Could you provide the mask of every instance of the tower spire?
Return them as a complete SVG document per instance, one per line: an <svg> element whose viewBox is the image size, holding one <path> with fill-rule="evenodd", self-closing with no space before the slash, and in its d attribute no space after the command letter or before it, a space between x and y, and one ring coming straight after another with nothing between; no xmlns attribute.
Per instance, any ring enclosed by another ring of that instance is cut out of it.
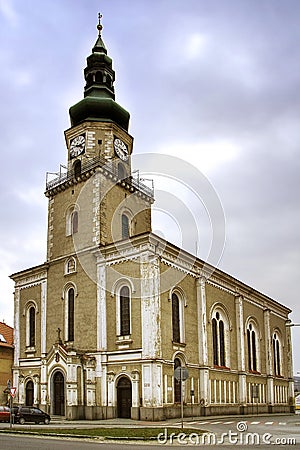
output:
<svg viewBox="0 0 300 450"><path fill-rule="evenodd" d="M112 66L112 59L108 56L106 48L102 38L102 33L103 27L101 21L103 15L99 12L97 26L98 36L91 53L87 59L87 65L84 71L84 76L86 83L84 89L84 99L70 108L71 123L73 126L87 119L99 121L102 120L115 122L128 131L129 117L129 113L116 103L114 90L115 72Z"/></svg>
<svg viewBox="0 0 300 450"><path fill-rule="evenodd" d="M102 14L100 13L98 13L98 22L97 26L98 34L98 38L92 50L93 53L103 53L107 54L107 50L104 43L102 39L102 33L103 25L101 24Z"/></svg>

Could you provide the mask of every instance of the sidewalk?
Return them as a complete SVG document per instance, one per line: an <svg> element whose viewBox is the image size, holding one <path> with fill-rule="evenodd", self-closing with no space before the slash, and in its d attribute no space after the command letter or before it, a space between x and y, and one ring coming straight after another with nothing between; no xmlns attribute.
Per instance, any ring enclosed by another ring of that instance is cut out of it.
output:
<svg viewBox="0 0 300 450"><path fill-rule="evenodd" d="M64 419L51 419L50 425L63 425L64 427L73 428L80 426L89 428L94 427L101 427L105 428L122 427L126 428L139 427L144 428L167 427L174 426L179 427L178 423L181 423L181 418L177 417L163 421L154 422L129 419L117 418L97 420L79 420L71 421ZM243 421L249 418L270 417L276 419L276 417L296 417L298 414L282 413L277 414L262 414L258 416L254 415L226 415L191 417L182 418L184 423L190 426L188 422L207 421L226 420Z"/></svg>

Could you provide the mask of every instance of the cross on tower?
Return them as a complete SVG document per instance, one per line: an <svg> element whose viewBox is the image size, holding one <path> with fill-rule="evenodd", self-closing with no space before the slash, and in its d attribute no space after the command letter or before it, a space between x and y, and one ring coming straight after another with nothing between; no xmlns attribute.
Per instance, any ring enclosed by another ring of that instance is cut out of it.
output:
<svg viewBox="0 0 300 450"><path fill-rule="evenodd" d="M101 35L101 30L102 32L103 27L101 23L101 18L103 17L101 13L98 13L98 23L97 27L99 34L100 37Z"/></svg>

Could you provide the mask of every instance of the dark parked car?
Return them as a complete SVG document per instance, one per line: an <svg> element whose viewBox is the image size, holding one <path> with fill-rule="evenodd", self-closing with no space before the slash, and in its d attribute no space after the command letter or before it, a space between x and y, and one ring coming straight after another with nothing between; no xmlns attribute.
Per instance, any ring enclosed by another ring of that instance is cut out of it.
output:
<svg viewBox="0 0 300 450"><path fill-rule="evenodd" d="M0 406L0 422L9 422L10 420L10 411L9 407L5 406Z"/></svg>
<svg viewBox="0 0 300 450"><path fill-rule="evenodd" d="M14 421L16 423L24 424L26 422L43 423L47 425L49 424L50 420L50 416L46 413L38 408L34 407L22 406L18 406L20 407L13 407Z"/></svg>

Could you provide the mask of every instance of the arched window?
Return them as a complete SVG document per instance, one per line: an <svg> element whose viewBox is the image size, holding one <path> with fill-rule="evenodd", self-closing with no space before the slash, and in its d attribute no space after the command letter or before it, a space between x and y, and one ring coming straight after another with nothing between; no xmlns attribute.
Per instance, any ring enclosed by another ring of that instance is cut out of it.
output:
<svg viewBox="0 0 300 450"><path fill-rule="evenodd" d="M248 362L248 367L249 371L258 371L258 333L256 329L255 325L253 322L249 322L247 326L247 340Z"/></svg>
<svg viewBox="0 0 300 450"><path fill-rule="evenodd" d="M98 83L102 83L103 81L103 76L102 72L98 71L97 70L95 77L95 82Z"/></svg>
<svg viewBox="0 0 300 450"><path fill-rule="evenodd" d="M69 236L74 234L78 232L79 219L79 215L78 208L76 205L71 205L68 209L66 213L66 236Z"/></svg>
<svg viewBox="0 0 300 450"><path fill-rule="evenodd" d="M181 343L185 343L185 338L184 315L184 306L186 306L186 303L184 291L178 286L172 289L169 295L170 300L172 305L172 338L173 342Z"/></svg>
<svg viewBox="0 0 300 450"><path fill-rule="evenodd" d="M181 384L180 380L177 380L174 375L174 402L176 403L180 403L181 401ZM175 358L174 363L174 371L175 371L177 367L181 367L181 362L179 358Z"/></svg>
<svg viewBox="0 0 300 450"><path fill-rule="evenodd" d="M128 239L129 237L129 219L127 215L126 214L122 214L122 239Z"/></svg>
<svg viewBox="0 0 300 450"><path fill-rule="evenodd" d="M70 341L74 341L74 294L74 290L75 289L71 288L68 291L67 295L68 313L68 327L67 340Z"/></svg>
<svg viewBox="0 0 300 450"><path fill-rule="evenodd" d="M229 342L229 328L227 319L225 313L219 308L214 311L212 318L212 330L213 352L213 364L216 366L227 367L229 364L228 357L229 359L229 348L228 350Z"/></svg>
<svg viewBox="0 0 300 450"><path fill-rule="evenodd" d="M118 163L118 179L121 180L125 178L126 176L125 168L124 167L122 163Z"/></svg>
<svg viewBox="0 0 300 450"><path fill-rule="evenodd" d="M175 342L180 342L180 307L179 300L178 296L174 293L172 295L172 320L173 340Z"/></svg>
<svg viewBox="0 0 300 450"><path fill-rule="evenodd" d="M112 85L112 81L110 76L108 75L106 75L106 83L108 87L111 87Z"/></svg>
<svg viewBox="0 0 300 450"><path fill-rule="evenodd" d="M273 361L274 375L276 376L280 376L282 375L281 364L281 344L279 336L277 332L273 333L272 341Z"/></svg>
<svg viewBox="0 0 300 450"><path fill-rule="evenodd" d="M129 335L130 333L130 294L128 286L123 286L120 290L119 296L120 308L120 335L122 336Z"/></svg>
<svg viewBox="0 0 300 450"><path fill-rule="evenodd" d="M73 165L74 174L75 178L77 178L81 176L81 162L80 160L76 160Z"/></svg>
<svg viewBox="0 0 300 450"><path fill-rule="evenodd" d="M78 213L75 209L75 211L73 211L71 218L72 233L70 234L74 234L78 232Z"/></svg>
<svg viewBox="0 0 300 450"><path fill-rule="evenodd" d="M36 323L35 310L34 306L31 306L29 309L29 346L31 347L35 347L35 333Z"/></svg>
<svg viewBox="0 0 300 450"><path fill-rule="evenodd" d="M74 257L71 257L66 261L65 266L65 274L73 273L76 272L76 261Z"/></svg>

